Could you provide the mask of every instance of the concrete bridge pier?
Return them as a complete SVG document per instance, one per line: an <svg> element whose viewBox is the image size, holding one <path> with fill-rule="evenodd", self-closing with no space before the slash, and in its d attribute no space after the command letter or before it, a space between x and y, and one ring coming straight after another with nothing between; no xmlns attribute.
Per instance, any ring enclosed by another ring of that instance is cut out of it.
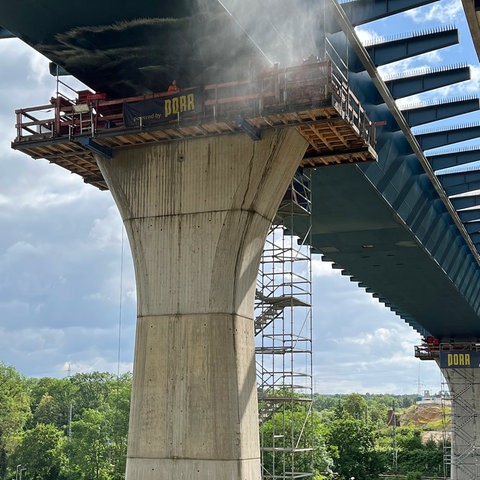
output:
<svg viewBox="0 0 480 480"><path fill-rule="evenodd" d="M98 157L97 161L121 213L129 237L136 273L138 312L126 474L127 480L191 479L204 480L259 480L260 472L253 317L254 295L259 261L268 229L277 207L307 147L307 142L296 130L284 129L264 131L262 140L255 142L242 133L214 137L189 139L116 150L112 159Z"/></svg>
<svg viewBox="0 0 480 480"><path fill-rule="evenodd" d="M452 400L451 429L452 440L451 451L451 472L450 479L455 480L472 480L480 478L480 423L478 419L478 412L480 412L480 368L440 368L448 384Z"/></svg>

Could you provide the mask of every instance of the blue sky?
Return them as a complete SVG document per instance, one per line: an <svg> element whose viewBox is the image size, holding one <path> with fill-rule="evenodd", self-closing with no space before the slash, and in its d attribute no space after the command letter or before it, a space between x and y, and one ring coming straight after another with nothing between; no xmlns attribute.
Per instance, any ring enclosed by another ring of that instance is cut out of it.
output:
<svg viewBox="0 0 480 480"><path fill-rule="evenodd" d="M15 108L45 104L56 91L55 79L48 74L48 61L17 40L1 40L0 45L2 72L0 79L0 286L0 359L28 376L65 376L69 367L73 373L97 371L131 371L136 318L135 285L129 248L118 213L109 192L101 192L70 173L44 160L35 160L10 148L10 142L15 136ZM442 379L436 364L416 360L413 355L414 346L420 342L420 336L375 299L316 257L313 262L314 320L314 389L320 393L417 393L418 389L440 390ZM412 103L445 95L452 97L478 94L479 70L459 0L442 1L417 9L414 15L402 14L388 22L378 21L357 29L359 36L366 40L454 24L460 28L460 45L383 68L382 73L390 75L407 70L462 63L472 64L472 81L434 93L407 100ZM478 114L468 114L459 123L477 122Z"/></svg>

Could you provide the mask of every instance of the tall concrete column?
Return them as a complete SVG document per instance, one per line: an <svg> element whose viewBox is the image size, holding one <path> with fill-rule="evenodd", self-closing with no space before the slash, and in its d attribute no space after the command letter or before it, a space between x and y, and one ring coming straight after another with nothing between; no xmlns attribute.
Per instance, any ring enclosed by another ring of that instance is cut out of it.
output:
<svg viewBox="0 0 480 480"><path fill-rule="evenodd" d="M472 480L480 478L480 423L478 419L478 412L480 412L480 368L441 368L442 372L448 384L452 400L451 431L452 438L451 455L451 480Z"/></svg>
<svg viewBox="0 0 480 480"><path fill-rule="evenodd" d="M268 229L277 207L306 149L307 143L294 128L264 132L263 139L255 142L244 134L175 141L117 150L112 159L98 158L98 163L121 213L128 233L136 272L138 312L126 476L127 480L191 479L206 480L258 480L260 474L253 317L254 293L259 261Z"/></svg>

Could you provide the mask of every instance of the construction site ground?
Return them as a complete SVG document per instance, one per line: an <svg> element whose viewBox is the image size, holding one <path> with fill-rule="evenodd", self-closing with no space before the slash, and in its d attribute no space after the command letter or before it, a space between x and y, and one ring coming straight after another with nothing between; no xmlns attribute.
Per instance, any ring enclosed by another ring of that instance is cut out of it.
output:
<svg viewBox="0 0 480 480"><path fill-rule="evenodd" d="M439 404L429 404L427 405L413 405L406 409L403 413L399 415L400 426L409 426L419 428L423 430L422 436L423 442L432 439L438 442L442 440L445 434L449 435L450 423L450 406L443 406Z"/></svg>

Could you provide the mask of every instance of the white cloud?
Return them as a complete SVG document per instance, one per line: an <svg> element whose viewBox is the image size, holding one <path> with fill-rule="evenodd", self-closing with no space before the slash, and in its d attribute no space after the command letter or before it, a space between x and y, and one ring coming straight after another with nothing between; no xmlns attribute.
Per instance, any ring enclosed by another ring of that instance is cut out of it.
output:
<svg viewBox="0 0 480 480"><path fill-rule="evenodd" d="M394 330L385 328L380 328L375 330L371 333L366 333L361 336L351 337L347 337L341 340L348 344L354 344L361 345L372 344L376 345L381 346L382 343L386 343L394 337L396 333Z"/></svg>
<svg viewBox="0 0 480 480"><path fill-rule="evenodd" d="M40 248L36 247L31 244L24 241L19 241L8 247L5 253L5 256L10 258L15 257L20 258L18 257L23 257L26 255L36 255L42 253Z"/></svg>
<svg viewBox="0 0 480 480"><path fill-rule="evenodd" d="M427 22L438 22L444 24L450 24L455 23L456 19L462 15L463 15L463 10L461 0L441 0L432 4L407 11L405 14L410 20L418 24L424 24Z"/></svg>
<svg viewBox="0 0 480 480"><path fill-rule="evenodd" d="M43 85L47 79L51 79L49 72L49 60L42 55L38 54L34 55L29 55L30 59L30 72L27 78L30 81L32 81L40 85Z"/></svg>
<svg viewBox="0 0 480 480"><path fill-rule="evenodd" d="M324 261L318 256L313 256L311 261L312 275L314 277L319 277L330 276L335 275L335 271L332 268L332 262L328 262Z"/></svg>
<svg viewBox="0 0 480 480"><path fill-rule="evenodd" d="M355 27L355 31L360 40L362 44L368 44L375 40L379 38L375 31L367 27L363 26L359 27Z"/></svg>
<svg viewBox="0 0 480 480"><path fill-rule="evenodd" d="M125 236L121 217L116 206L112 205L107 210L105 216L101 218L96 218L89 233L89 237L97 249L102 250L108 249L114 247L118 250L122 243L122 238ZM124 237L125 242L128 240Z"/></svg>

